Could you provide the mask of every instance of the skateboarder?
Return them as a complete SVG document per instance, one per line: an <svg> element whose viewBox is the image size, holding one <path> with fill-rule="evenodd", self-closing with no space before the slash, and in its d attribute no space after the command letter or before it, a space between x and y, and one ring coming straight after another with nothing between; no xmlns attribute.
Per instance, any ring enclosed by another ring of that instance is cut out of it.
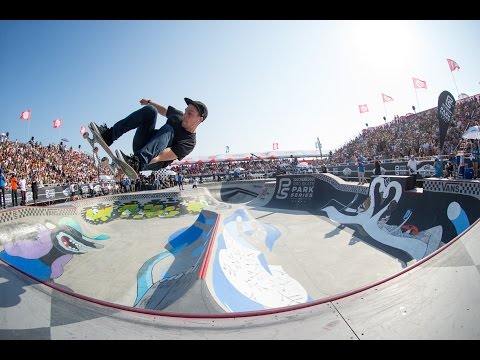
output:
<svg viewBox="0 0 480 360"><path fill-rule="evenodd" d="M192 152L196 144L196 127L205 120L208 114L207 106L199 101L194 101L188 98L184 99L187 105L184 113L171 106L165 107L149 99L141 98L140 103L143 107L117 122L110 129L106 124L99 126L92 122L90 126L96 128L108 146L128 131L136 129L132 145L133 153L130 157L119 151L124 159L137 173L144 170L158 170L167 166L176 159L180 160ZM167 118L166 123L160 129L155 129L157 113Z"/></svg>

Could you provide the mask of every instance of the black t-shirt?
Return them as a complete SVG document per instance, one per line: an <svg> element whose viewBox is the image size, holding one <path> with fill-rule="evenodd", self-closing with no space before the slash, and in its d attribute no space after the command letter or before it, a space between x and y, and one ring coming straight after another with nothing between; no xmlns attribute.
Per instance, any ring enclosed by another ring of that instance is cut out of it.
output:
<svg viewBox="0 0 480 360"><path fill-rule="evenodd" d="M171 106L169 106L166 113L167 120L167 124L171 125L174 130L174 138L171 147L172 151L178 156L178 160L182 160L186 156L192 152L196 144L196 134L188 132L182 127L183 113L175 108Z"/></svg>

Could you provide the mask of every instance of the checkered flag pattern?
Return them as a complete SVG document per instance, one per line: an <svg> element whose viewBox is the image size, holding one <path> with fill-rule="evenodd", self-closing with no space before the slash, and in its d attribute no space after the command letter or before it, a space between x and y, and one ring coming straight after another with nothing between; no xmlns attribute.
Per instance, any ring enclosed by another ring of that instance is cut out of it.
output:
<svg viewBox="0 0 480 360"><path fill-rule="evenodd" d="M56 208L34 207L23 207L21 208L17 208L10 210L0 212L0 223L4 223L32 216L37 217L62 216L72 216L76 214L77 210L73 207Z"/></svg>
<svg viewBox="0 0 480 360"><path fill-rule="evenodd" d="M165 168L155 171L155 176L161 180L163 181L168 179L170 178L171 170L169 170Z"/></svg>
<svg viewBox="0 0 480 360"><path fill-rule="evenodd" d="M441 179L433 180L427 179L424 183L424 191L436 192L451 193L471 196L476 198L480 200L480 182L474 181L450 181L447 179Z"/></svg>

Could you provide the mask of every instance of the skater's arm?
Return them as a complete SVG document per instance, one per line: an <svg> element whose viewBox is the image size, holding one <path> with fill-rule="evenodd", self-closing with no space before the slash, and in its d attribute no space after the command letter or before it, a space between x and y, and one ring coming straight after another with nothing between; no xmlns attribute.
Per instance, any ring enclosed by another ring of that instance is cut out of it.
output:
<svg viewBox="0 0 480 360"><path fill-rule="evenodd" d="M166 148L160 153L160 154L153 158L151 160L149 164L153 164L162 161L166 161L175 160L177 159L177 155L174 153L170 147Z"/></svg>
<svg viewBox="0 0 480 360"><path fill-rule="evenodd" d="M150 105L154 106L158 113L163 116L166 117L166 115L167 109L161 105L149 99L142 98L140 101L140 104L143 105Z"/></svg>

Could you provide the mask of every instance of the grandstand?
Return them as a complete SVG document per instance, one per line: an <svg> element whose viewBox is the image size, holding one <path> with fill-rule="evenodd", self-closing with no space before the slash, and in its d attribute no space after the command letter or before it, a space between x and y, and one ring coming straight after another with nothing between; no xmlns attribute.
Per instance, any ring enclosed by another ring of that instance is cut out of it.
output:
<svg viewBox="0 0 480 360"><path fill-rule="evenodd" d="M471 165L469 158L473 140L462 139L462 135L467 128L480 124L480 94L468 97L463 97L457 101L451 124L447 133L443 149L439 149L439 127L436 115L437 107L404 116L397 116L382 125L365 129L354 138L338 148L322 156L315 150L270 151L257 153L221 154L193 157L188 157L172 163L172 169L183 174L187 182L198 176L201 182L231 180L235 169L243 168L240 178L246 179L271 177L280 173L319 173L324 166L327 171L348 180L357 178L355 162L356 156L361 155L367 160L366 173L367 178L372 174L374 159L380 160L387 175L404 175L406 162L410 155L414 154L419 162L420 179L433 175L433 158L440 156L444 163L457 157L460 151L465 158L467 167ZM109 174L108 169L86 152L69 148L62 144L50 144L46 146L32 140L26 143L10 140L7 133L2 133L2 140L0 144L0 161L5 174L25 175L29 187L34 174L39 178L40 187L47 186L59 186L72 183L81 185L98 182L100 175ZM146 176L141 176L140 180L127 186L121 183L124 179L116 178L118 188L124 191L132 190L136 191L152 189L155 178L163 172L159 171ZM160 188L175 186L174 177L164 177ZM303 167L297 167L302 161L308 164ZM9 195L8 180L6 190Z"/></svg>

